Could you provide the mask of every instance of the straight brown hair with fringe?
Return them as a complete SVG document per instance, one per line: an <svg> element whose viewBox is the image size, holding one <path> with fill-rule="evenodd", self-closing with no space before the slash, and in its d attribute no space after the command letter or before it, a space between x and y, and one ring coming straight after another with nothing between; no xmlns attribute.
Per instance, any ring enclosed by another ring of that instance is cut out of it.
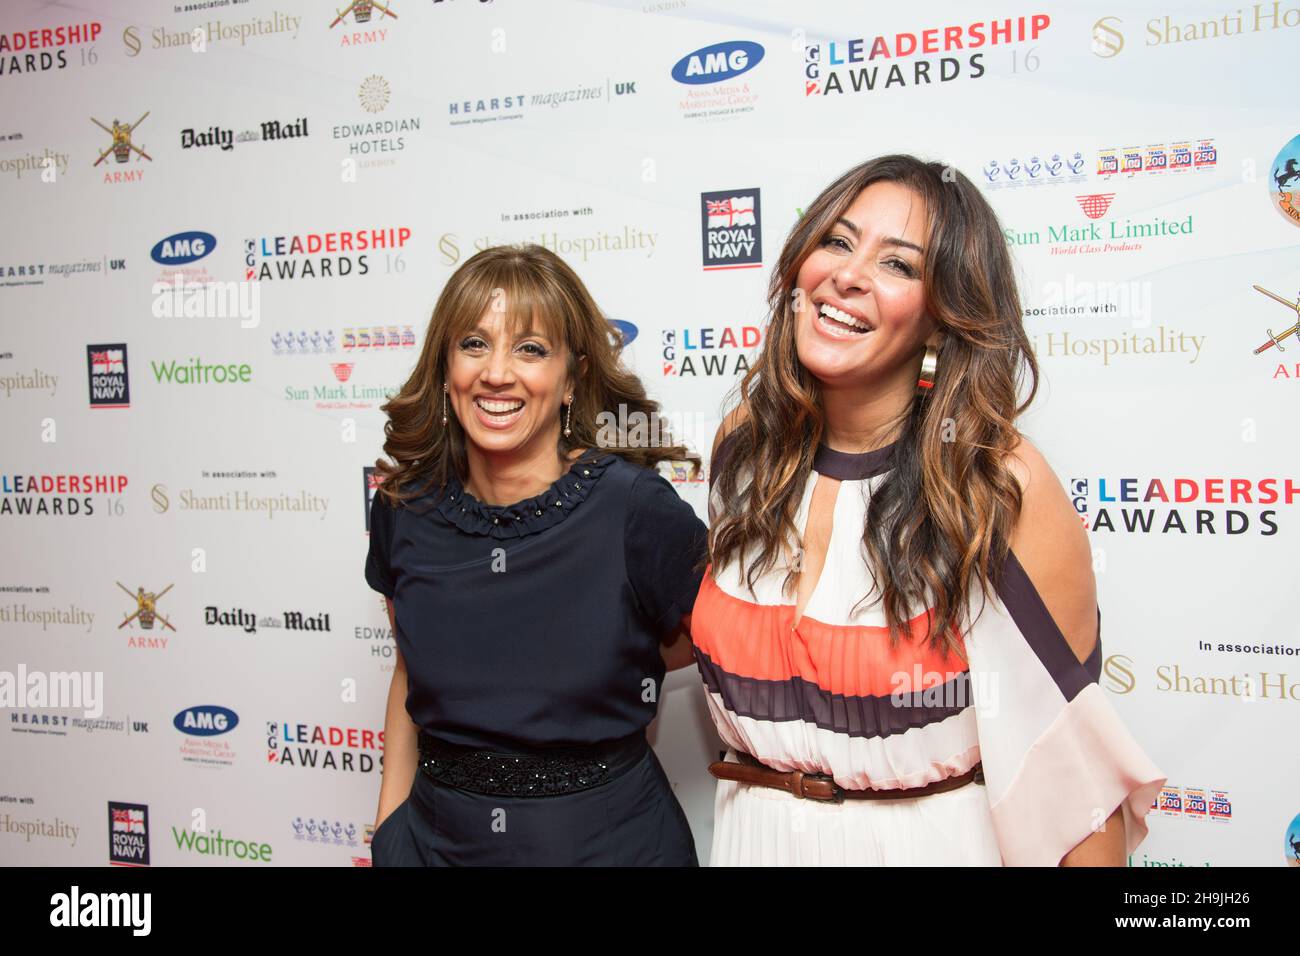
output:
<svg viewBox="0 0 1300 956"><path fill-rule="evenodd" d="M738 385L736 403L749 414L730 436L730 449L713 476L723 507L710 529L710 559L716 567L736 559L752 592L755 576L773 568L784 541L799 539L794 519L825 426L818 381L800 363L796 350L794 296L799 269L865 187L880 181L909 187L924 204L929 220L923 276L924 306L943 336L934 388L915 398L901 420L889 424L892 466L871 494L862 538L874 588L863 599L879 594L893 645L912 630L914 617L926 610L919 628L937 651L962 652L959 634L977 585L985 597L998 583L1022 502L1018 481L1003 461L1021 437L1013 422L1037 394L1038 368L1026 334L1012 261L995 213L973 183L955 168L896 153L867 161L842 174L815 199L788 237L775 268L768 291L769 323L761 353ZM753 545L758 548L746 575L744 559ZM1025 379L1030 383L1026 399L1016 403ZM788 594L795 577L793 569L782 584Z"/></svg>
<svg viewBox="0 0 1300 956"><path fill-rule="evenodd" d="M609 422L655 421L661 405L649 399L639 378L619 362L621 343L579 277L558 255L536 244L491 247L473 255L451 275L435 305L415 368L400 390L380 408L386 415L384 452L391 461L378 460L374 466L383 479L379 489L394 506L425 493L430 487L443 488L452 474L464 483L468 470L464 431L453 414L441 425L443 384L446 380L450 349L492 308L504 308L509 334L533 327L569 351L567 369L575 381L570 437L560 427L557 454L562 461L578 448L598 448L650 469L663 460L691 461L693 476L701 469L700 455L672 442L665 427L660 426L658 446L638 446Z"/></svg>

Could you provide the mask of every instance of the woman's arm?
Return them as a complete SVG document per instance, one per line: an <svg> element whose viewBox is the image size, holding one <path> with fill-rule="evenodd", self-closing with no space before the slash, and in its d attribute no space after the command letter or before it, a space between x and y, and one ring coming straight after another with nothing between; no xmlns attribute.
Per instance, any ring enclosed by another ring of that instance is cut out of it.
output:
<svg viewBox="0 0 1300 956"><path fill-rule="evenodd" d="M1076 657L1083 663L1091 655L1098 636L1096 588L1089 538L1060 482L1038 449L1023 439L1006 462L1022 486L1023 505L1011 542L1013 551ZM1061 866L1124 866L1126 837L1121 808L1117 807L1108 818L1061 859ZM1095 808L1099 815L1105 808Z"/></svg>
<svg viewBox="0 0 1300 956"><path fill-rule="evenodd" d="M407 670L399 649L395 645L394 649L396 661L388 695L384 733L384 754L378 811L375 824L376 830L384 819L406 799L412 787L418 759L418 729L407 713L405 703L408 689ZM386 600L392 633L396 636L395 619L391 601Z"/></svg>
<svg viewBox="0 0 1300 956"><path fill-rule="evenodd" d="M664 637L660 645L661 655L665 662L666 671L671 671L693 665L695 660L690 631L691 613L683 615L676 629Z"/></svg>

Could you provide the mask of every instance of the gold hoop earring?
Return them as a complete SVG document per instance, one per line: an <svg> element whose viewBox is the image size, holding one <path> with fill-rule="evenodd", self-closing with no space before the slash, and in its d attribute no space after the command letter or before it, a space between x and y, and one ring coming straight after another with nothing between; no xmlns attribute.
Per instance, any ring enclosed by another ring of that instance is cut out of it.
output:
<svg viewBox="0 0 1300 956"><path fill-rule="evenodd" d="M571 434L571 429L570 427L573 398L572 393L568 398L568 404L566 410L566 417L564 430L564 434L567 439Z"/></svg>
<svg viewBox="0 0 1300 956"><path fill-rule="evenodd" d="M917 393L924 396L933 389L937 370L938 350L933 346L927 344L921 367L920 376L917 383Z"/></svg>

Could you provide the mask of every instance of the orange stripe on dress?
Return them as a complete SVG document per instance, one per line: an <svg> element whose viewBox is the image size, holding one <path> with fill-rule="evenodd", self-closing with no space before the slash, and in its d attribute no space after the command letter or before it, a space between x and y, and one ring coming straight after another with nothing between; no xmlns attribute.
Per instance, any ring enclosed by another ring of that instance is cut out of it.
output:
<svg viewBox="0 0 1300 956"><path fill-rule="evenodd" d="M785 682L796 676L828 692L850 696L887 696L894 693L909 693L947 682L969 669L965 661L935 650L922 639L931 610L926 611L909 621L910 634L903 637L896 648L891 648L886 626L828 625L804 615L796 629L793 625L795 608L793 604L759 605L735 597L722 590L713 579L711 565L706 570L693 608L691 633L694 644L723 670L738 677Z"/></svg>

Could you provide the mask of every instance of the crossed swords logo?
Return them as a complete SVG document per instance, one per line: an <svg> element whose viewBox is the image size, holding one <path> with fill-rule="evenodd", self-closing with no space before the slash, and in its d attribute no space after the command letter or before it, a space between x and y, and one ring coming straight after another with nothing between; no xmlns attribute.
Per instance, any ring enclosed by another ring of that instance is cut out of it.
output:
<svg viewBox="0 0 1300 956"><path fill-rule="evenodd" d="M174 627L166 617L156 611L156 602L175 585L171 584L156 594L152 592L147 592L140 586L135 594L119 582L115 583L137 603L136 611L125 618L123 622L119 625L119 629L126 626L138 617L141 629L153 629L154 619L160 620L165 627L175 631Z"/></svg>
<svg viewBox="0 0 1300 956"><path fill-rule="evenodd" d="M1299 320L1295 324L1279 333L1274 333L1272 329L1266 329L1270 340L1254 350L1254 354L1259 354L1276 346L1279 352L1285 351L1281 341L1300 332L1300 295L1294 303L1258 285L1254 285L1253 288L1296 312Z"/></svg>
<svg viewBox="0 0 1300 956"><path fill-rule="evenodd" d="M114 118L111 128L93 117L90 120L112 136L113 141L99 156L93 165L98 166L112 152L117 163L125 163L129 158L130 152L134 151L144 158L152 162L152 158L144 150L131 142L131 134L145 119L149 114L149 110L133 124L121 124Z"/></svg>
<svg viewBox="0 0 1300 956"><path fill-rule="evenodd" d="M371 14L372 8L377 9L385 15L397 19L396 14L383 4L374 0L354 0L343 11L336 11L337 17L330 25L330 29L342 21L350 13L354 14L355 22L364 23L369 21Z"/></svg>

